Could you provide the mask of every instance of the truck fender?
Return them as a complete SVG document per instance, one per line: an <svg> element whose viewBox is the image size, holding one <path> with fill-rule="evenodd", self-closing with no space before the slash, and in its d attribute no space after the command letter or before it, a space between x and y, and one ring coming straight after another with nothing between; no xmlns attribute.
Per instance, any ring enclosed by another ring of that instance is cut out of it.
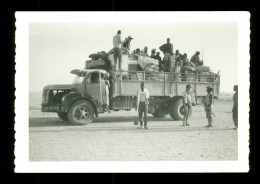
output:
<svg viewBox="0 0 260 184"><path fill-rule="evenodd" d="M83 96L79 93L70 93L64 96L64 98L65 98L63 102L64 110L67 113L71 107L74 102L78 100L83 100L81 99L89 101L93 106L95 113L96 117L98 117L98 111L97 106L93 99L89 96Z"/></svg>

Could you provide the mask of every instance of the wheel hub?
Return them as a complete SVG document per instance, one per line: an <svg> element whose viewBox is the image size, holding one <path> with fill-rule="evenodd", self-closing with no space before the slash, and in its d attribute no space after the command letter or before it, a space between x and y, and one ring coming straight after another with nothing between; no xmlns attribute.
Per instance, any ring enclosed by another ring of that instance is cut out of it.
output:
<svg viewBox="0 0 260 184"><path fill-rule="evenodd" d="M83 120L87 118L88 114L87 108L85 107L81 107L77 109L76 108L75 116L77 120Z"/></svg>

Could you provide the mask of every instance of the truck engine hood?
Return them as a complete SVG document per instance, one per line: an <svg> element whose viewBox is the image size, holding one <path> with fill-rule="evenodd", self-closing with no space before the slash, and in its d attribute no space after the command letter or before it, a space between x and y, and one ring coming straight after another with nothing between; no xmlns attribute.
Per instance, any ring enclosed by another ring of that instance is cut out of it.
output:
<svg viewBox="0 0 260 184"><path fill-rule="evenodd" d="M54 84L52 85L48 85L43 88L44 89L69 89L76 88L77 84Z"/></svg>

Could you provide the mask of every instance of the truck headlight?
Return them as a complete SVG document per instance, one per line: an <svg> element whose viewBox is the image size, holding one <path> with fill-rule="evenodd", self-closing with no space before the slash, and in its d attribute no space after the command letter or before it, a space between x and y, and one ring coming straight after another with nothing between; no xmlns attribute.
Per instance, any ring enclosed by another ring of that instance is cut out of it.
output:
<svg viewBox="0 0 260 184"><path fill-rule="evenodd" d="M61 102L64 102L65 98L65 97L64 95L61 99Z"/></svg>

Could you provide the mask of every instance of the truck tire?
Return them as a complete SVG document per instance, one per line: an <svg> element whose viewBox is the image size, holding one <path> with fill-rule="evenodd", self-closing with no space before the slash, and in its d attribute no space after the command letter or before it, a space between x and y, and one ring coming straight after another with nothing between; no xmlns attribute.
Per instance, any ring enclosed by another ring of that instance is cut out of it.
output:
<svg viewBox="0 0 260 184"><path fill-rule="evenodd" d="M184 116L185 110L183 106L182 98L179 98L174 101L172 103L170 107L170 116L174 118L174 120L183 120Z"/></svg>
<svg viewBox="0 0 260 184"><path fill-rule="evenodd" d="M167 115L168 113L168 108L166 111L164 107L163 109L161 104L157 104L159 105L155 105L154 109L155 107L154 113L151 114L155 117L163 117Z"/></svg>
<svg viewBox="0 0 260 184"><path fill-rule="evenodd" d="M169 107L169 111L170 117L174 120L176 120L173 114L173 108L175 101L172 101Z"/></svg>
<svg viewBox="0 0 260 184"><path fill-rule="evenodd" d="M92 105L89 101L83 100L79 100L75 102L74 102L71 107L68 114L68 118L71 123L76 125L77 124L85 125L90 123L93 121L94 117L94 109Z"/></svg>
<svg viewBox="0 0 260 184"><path fill-rule="evenodd" d="M156 111L153 113L151 114L155 117L163 117L167 115L167 113L162 111L156 110L158 111Z"/></svg>
<svg viewBox="0 0 260 184"><path fill-rule="evenodd" d="M63 112L57 112L58 117L63 121L69 121L68 116L68 114Z"/></svg>

